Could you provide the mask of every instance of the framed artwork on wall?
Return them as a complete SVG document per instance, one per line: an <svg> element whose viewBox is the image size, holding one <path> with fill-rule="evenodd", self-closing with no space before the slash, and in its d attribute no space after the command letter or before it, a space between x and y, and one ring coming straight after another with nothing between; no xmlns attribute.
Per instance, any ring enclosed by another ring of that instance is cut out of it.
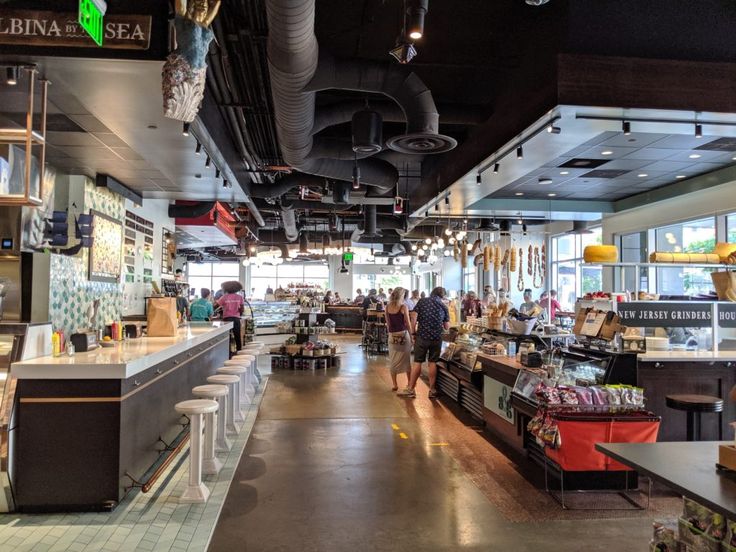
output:
<svg viewBox="0 0 736 552"><path fill-rule="evenodd" d="M122 263L123 235L123 227L121 222L92 209L90 213L94 215L93 243L89 255L89 280L93 281L113 283L119 283L121 275Z"/></svg>

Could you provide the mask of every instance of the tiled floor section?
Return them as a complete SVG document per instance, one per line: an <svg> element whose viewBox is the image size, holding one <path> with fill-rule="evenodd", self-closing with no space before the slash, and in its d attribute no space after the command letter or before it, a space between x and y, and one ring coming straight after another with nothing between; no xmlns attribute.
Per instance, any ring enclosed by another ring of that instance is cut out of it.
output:
<svg viewBox="0 0 736 552"><path fill-rule="evenodd" d="M268 378L264 378L246 414L246 419L241 431L227 456L219 456L224 465L218 476L205 476L205 483L212 492L208 503L194 505L180 504L178 500L186 485L188 476L188 447L174 460L152 492L145 494L133 491L112 513L81 513L50 515L22 515L12 514L0 515L0 552L63 552L118 551L122 552L145 551L166 552L202 551L206 549L237 466L255 421Z"/></svg>

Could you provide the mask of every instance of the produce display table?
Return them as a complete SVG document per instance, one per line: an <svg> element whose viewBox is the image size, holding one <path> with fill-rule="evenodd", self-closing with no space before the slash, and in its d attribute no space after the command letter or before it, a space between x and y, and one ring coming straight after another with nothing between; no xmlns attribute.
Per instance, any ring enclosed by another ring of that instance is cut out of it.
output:
<svg viewBox="0 0 736 552"><path fill-rule="evenodd" d="M707 442L665 442L641 444L637 443L600 443L595 445L596 450L654 480L662 483L685 496L730 519L736 518L736 478L731 474L717 471L715 465L718 460L718 447L720 443L716 441Z"/></svg>

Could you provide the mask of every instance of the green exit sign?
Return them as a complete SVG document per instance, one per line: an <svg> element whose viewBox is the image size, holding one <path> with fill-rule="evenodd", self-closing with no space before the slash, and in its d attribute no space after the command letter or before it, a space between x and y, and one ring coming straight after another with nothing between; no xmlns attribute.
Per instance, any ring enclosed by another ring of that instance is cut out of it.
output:
<svg viewBox="0 0 736 552"><path fill-rule="evenodd" d="M352 262L354 258L354 253L352 252L344 252L343 255L343 261L346 262Z"/></svg>
<svg viewBox="0 0 736 552"><path fill-rule="evenodd" d="M79 0L79 23L86 31L98 46L102 46L103 40L103 18L105 14L107 6L105 0Z"/></svg>

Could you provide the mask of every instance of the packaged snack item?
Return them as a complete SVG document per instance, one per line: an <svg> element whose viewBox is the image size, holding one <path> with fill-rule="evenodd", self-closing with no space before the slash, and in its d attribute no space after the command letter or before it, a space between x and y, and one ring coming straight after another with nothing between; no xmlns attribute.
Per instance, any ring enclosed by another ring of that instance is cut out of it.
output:
<svg viewBox="0 0 736 552"><path fill-rule="evenodd" d="M610 385L605 387L608 397L608 405L621 405L622 403L621 390L620 386Z"/></svg>
<svg viewBox="0 0 736 552"><path fill-rule="evenodd" d="M574 387L577 398L578 404L585 405L593 405L593 394L590 388L579 386Z"/></svg>
<svg viewBox="0 0 736 552"><path fill-rule="evenodd" d="M724 538L726 529L726 525L724 517L720 514L714 512L702 505L690 499L684 498L684 519L692 525L695 529L719 540Z"/></svg>
<svg viewBox="0 0 736 552"><path fill-rule="evenodd" d="M573 388L560 386L558 389L561 404L574 405L578 404L577 392Z"/></svg>
<svg viewBox="0 0 736 552"><path fill-rule="evenodd" d="M598 405L608 405L609 403L607 390L603 387L599 386L592 386L588 388L591 390L593 400L593 404Z"/></svg>
<svg viewBox="0 0 736 552"><path fill-rule="evenodd" d="M729 519L727 522L727 534L726 539L724 543L731 547L736 547L736 522Z"/></svg>
<svg viewBox="0 0 736 552"><path fill-rule="evenodd" d="M557 388L541 384L537 392L537 395L541 401L546 403L556 405L561 403L559 393Z"/></svg>
<svg viewBox="0 0 736 552"><path fill-rule="evenodd" d="M651 542L651 549L660 552L677 552L678 548L677 538L675 529L665 526L663 523L654 521L653 526L653 538Z"/></svg>

